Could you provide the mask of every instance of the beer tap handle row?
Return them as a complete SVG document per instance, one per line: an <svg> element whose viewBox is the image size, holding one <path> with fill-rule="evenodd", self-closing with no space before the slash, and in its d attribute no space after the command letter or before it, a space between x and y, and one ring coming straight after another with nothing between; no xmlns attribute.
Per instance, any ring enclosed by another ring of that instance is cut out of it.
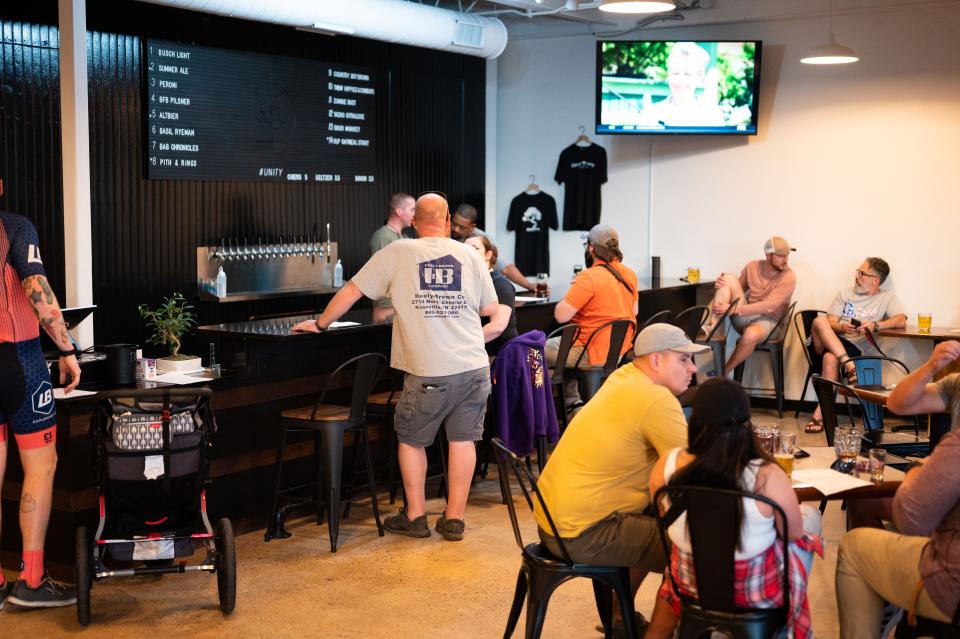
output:
<svg viewBox="0 0 960 639"><path fill-rule="evenodd" d="M221 238L219 246L212 247L208 252L208 257L225 263L280 259L304 256L324 257L325 251L323 245L315 235L311 238L301 235L292 237L288 240L282 236L275 243L264 243L262 237L258 237L256 244L250 244L245 236L242 241L238 238Z"/></svg>

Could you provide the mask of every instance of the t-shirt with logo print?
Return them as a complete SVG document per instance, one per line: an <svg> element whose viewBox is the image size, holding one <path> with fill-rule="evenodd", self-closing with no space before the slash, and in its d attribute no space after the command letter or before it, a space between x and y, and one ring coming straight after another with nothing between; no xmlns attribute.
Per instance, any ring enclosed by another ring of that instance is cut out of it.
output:
<svg viewBox="0 0 960 639"><path fill-rule="evenodd" d="M853 287L838 291L828 310L828 314L837 316L841 322L848 322L852 319L856 319L863 323L878 321L904 313L903 307L893 291L883 290L874 295L868 295L857 293ZM872 350L866 337L859 334L849 334L844 333L843 337L865 352Z"/></svg>
<svg viewBox="0 0 960 639"><path fill-rule="evenodd" d="M601 208L601 185L607 181L607 159L605 149L592 143L588 146L582 147L574 144L561 151L554 180L565 185L563 230L589 230L600 222Z"/></svg>
<svg viewBox="0 0 960 639"><path fill-rule="evenodd" d="M489 362L484 346L479 309L497 302L497 296L487 266L474 248L449 238L429 237L416 240L397 240L375 253L351 280L365 296L375 300L384 297L390 297L395 310L392 332L391 366L416 376L433 377L452 375L487 367Z"/></svg>
<svg viewBox="0 0 960 639"><path fill-rule="evenodd" d="M522 193L511 200L507 224L507 231L516 231L516 238L514 262L521 272L529 274L550 272L549 242L549 230L558 228L556 202L552 196L541 191L534 194Z"/></svg>

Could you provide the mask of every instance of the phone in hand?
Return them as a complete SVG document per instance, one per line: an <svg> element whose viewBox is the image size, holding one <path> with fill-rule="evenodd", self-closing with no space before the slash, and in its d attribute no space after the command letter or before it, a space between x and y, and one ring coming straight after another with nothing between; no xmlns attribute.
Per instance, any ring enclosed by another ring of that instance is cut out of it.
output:
<svg viewBox="0 0 960 639"><path fill-rule="evenodd" d="M850 322L852 326L858 328L860 327L862 323L859 319L855 318L850 318Z"/></svg>

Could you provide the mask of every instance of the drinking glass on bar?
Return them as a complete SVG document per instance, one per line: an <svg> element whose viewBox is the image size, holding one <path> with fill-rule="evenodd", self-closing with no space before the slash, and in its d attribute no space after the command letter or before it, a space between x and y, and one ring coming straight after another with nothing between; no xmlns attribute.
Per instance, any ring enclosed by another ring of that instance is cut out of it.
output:
<svg viewBox="0 0 960 639"><path fill-rule="evenodd" d="M792 477L792 471L797 439L797 434L794 432L781 432L775 441L774 458L777 463L784 471L788 477Z"/></svg>
<svg viewBox="0 0 960 639"><path fill-rule="evenodd" d="M687 267L687 281L691 284L695 284L699 282L700 278L700 271L699 267Z"/></svg>
<svg viewBox="0 0 960 639"><path fill-rule="evenodd" d="M884 478L885 458L886 449L881 448L872 448L869 452L869 466L871 477L871 481L878 484L883 482Z"/></svg>
<svg viewBox="0 0 960 639"><path fill-rule="evenodd" d="M541 298L546 298L549 296L548 289L549 274L545 273L538 273L535 286L536 297Z"/></svg>
<svg viewBox="0 0 960 639"><path fill-rule="evenodd" d="M917 317L918 327L919 332L924 333L930 333L932 324L932 313L925 312L923 313L918 313Z"/></svg>

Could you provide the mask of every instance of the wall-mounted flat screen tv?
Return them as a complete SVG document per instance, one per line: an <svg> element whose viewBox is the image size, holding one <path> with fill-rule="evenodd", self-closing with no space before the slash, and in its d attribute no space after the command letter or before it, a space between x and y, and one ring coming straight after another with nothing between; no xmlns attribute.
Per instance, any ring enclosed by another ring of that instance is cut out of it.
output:
<svg viewBox="0 0 960 639"><path fill-rule="evenodd" d="M762 42L757 41L599 41L597 45L596 130L597 134L718 134L755 135L757 131Z"/></svg>

